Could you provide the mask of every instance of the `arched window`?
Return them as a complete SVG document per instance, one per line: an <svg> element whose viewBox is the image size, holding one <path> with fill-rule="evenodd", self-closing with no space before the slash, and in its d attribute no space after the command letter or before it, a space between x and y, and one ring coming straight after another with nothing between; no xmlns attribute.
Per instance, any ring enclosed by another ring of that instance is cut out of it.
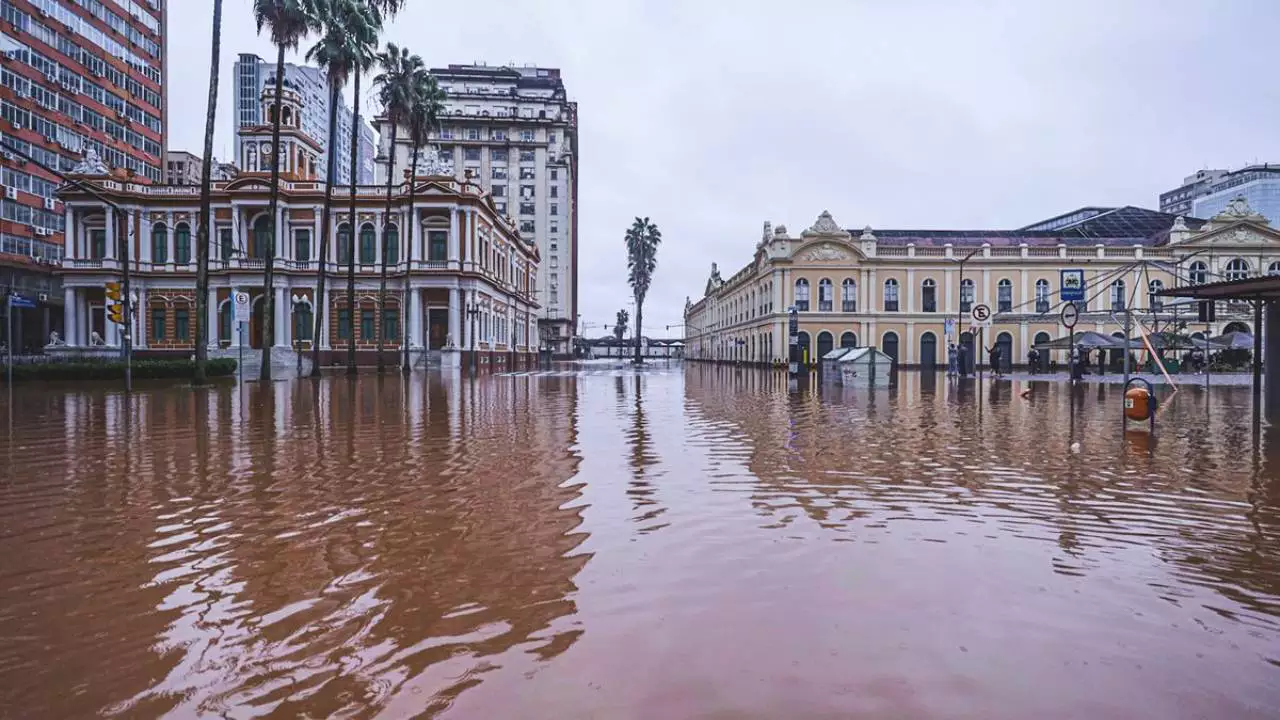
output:
<svg viewBox="0 0 1280 720"><path fill-rule="evenodd" d="M1207 266L1204 262L1196 260L1189 267L1189 282L1194 285L1203 284L1207 283Z"/></svg>
<svg viewBox="0 0 1280 720"><path fill-rule="evenodd" d="M840 346L842 348L857 348L857 337L852 331L846 331L841 335Z"/></svg>
<svg viewBox="0 0 1280 720"><path fill-rule="evenodd" d="M1149 308L1154 311L1159 311L1163 309L1163 298L1157 294L1164 289L1163 282L1157 278L1149 282Z"/></svg>
<svg viewBox="0 0 1280 720"><path fill-rule="evenodd" d="M1237 258L1232 260L1227 264L1225 272L1225 279L1229 281L1246 279L1249 275L1249 267L1247 261Z"/></svg>
<svg viewBox="0 0 1280 720"><path fill-rule="evenodd" d="M798 311L809 311L809 282L804 278L796 279L795 286L795 305Z"/></svg>
<svg viewBox="0 0 1280 720"><path fill-rule="evenodd" d="M1121 311L1125 309L1125 284L1123 280L1117 279L1110 285L1110 306L1113 311Z"/></svg>
<svg viewBox="0 0 1280 720"><path fill-rule="evenodd" d="M834 337L829 331L821 331L817 338L817 351L815 357L816 360L820 360L833 350L834 344Z"/></svg>
<svg viewBox="0 0 1280 720"><path fill-rule="evenodd" d="M397 265L399 261L398 227L393 224L389 224L385 229L384 241L385 245L384 251L387 265L392 266Z"/></svg>
<svg viewBox="0 0 1280 720"><path fill-rule="evenodd" d="M899 286L896 279L890 278L884 282L884 311L889 312L895 312L899 310Z"/></svg>
<svg viewBox="0 0 1280 720"><path fill-rule="evenodd" d="M363 265L371 265L375 263L376 253L376 235L374 226L369 223L365 223L361 228L360 232L359 263Z"/></svg>
<svg viewBox="0 0 1280 720"><path fill-rule="evenodd" d="M1050 305L1049 297L1050 291L1050 284L1048 280L1041 278L1036 281L1035 286L1035 301L1037 313L1048 313Z"/></svg>
<svg viewBox="0 0 1280 720"><path fill-rule="evenodd" d="M852 278L847 278L842 281L842 311L847 313L856 312L857 303L856 298L857 293L856 288L856 283Z"/></svg>
<svg viewBox="0 0 1280 720"><path fill-rule="evenodd" d="M997 288L997 311L1003 313L1012 312L1012 283L1008 278L1003 278L998 281Z"/></svg>
<svg viewBox="0 0 1280 720"><path fill-rule="evenodd" d="M1280 261L1276 262L1272 262L1268 267L1267 274L1269 276L1280 276Z"/></svg>
<svg viewBox="0 0 1280 720"><path fill-rule="evenodd" d="M824 278L819 281L819 311L828 312L832 311L833 307L833 285L830 279Z"/></svg>
<svg viewBox="0 0 1280 720"><path fill-rule="evenodd" d="M352 256L352 252L351 229L349 223L341 223L337 229L337 256L339 264L347 264L351 262Z"/></svg>
<svg viewBox="0 0 1280 720"><path fill-rule="evenodd" d="M937 291L935 281L931 278L925 278L922 283L922 308L923 312L932 313L937 311Z"/></svg>
<svg viewBox="0 0 1280 720"><path fill-rule="evenodd" d="M153 225L152 236L152 260L154 263L163 264L168 262L168 231L166 226L162 223L157 223Z"/></svg>
<svg viewBox="0 0 1280 720"><path fill-rule="evenodd" d="M961 312L967 313L971 311L973 305L976 297L974 281L970 278L966 278L960 282L960 306Z"/></svg>
<svg viewBox="0 0 1280 720"><path fill-rule="evenodd" d="M253 258L261 259L265 258L269 247L273 244L271 219L268 215L264 214L257 218L253 226L253 240L249 255Z"/></svg>
<svg viewBox="0 0 1280 720"><path fill-rule="evenodd" d="M191 260L191 246L190 227L188 223L183 222L176 225L175 230L175 262L178 264L188 264Z"/></svg>

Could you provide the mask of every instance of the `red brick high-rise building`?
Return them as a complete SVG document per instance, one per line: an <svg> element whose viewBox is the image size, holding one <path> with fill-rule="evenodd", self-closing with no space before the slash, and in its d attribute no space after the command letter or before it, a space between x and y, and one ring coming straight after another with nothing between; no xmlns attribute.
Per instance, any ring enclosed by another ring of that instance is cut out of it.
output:
<svg viewBox="0 0 1280 720"><path fill-rule="evenodd" d="M163 182L167 122L165 96L166 62L165 32L166 0L0 0L0 185L0 294L13 290L38 301L40 308L15 312L14 351L43 346L51 330L62 331L62 294L53 271L63 257L63 235L66 210L56 198L59 177L39 167L39 163L66 172L79 165L90 149L123 180L145 184Z"/></svg>

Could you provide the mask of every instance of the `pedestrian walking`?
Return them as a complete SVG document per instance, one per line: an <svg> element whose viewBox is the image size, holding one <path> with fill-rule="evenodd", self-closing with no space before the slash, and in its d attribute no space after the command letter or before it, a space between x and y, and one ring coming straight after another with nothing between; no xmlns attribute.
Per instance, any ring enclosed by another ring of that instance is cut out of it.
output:
<svg viewBox="0 0 1280 720"><path fill-rule="evenodd" d="M988 349L990 368L994 376L999 377L1001 373L1001 367L1000 363L1001 349L997 343Z"/></svg>
<svg viewBox="0 0 1280 720"><path fill-rule="evenodd" d="M958 373L958 355L956 343L950 343L948 347L948 356L947 377L955 377Z"/></svg>

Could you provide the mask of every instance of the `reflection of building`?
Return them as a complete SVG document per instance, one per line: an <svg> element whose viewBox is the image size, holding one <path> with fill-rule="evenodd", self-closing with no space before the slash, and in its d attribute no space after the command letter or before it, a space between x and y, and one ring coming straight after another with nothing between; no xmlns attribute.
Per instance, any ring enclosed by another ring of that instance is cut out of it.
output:
<svg viewBox="0 0 1280 720"><path fill-rule="evenodd" d="M1200 217L1210 217L1222 212L1233 199L1243 197L1255 211L1275 221L1280 220L1280 166L1263 164L1248 166L1235 171L1221 170L1203 170L1185 178L1181 186L1160 195L1160 208L1162 212Z"/></svg>
<svg viewBox="0 0 1280 720"><path fill-rule="evenodd" d="M510 220L496 211L492 197L477 186L442 174L419 179L415 206L410 210L405 186L398 190L388 219L383 192L359 193L355 241L346 211L349 188L334 187L333 227L326 257L329 309L320 340L322 350L344 348L353 340L360 351L374 348L381 325L389 348L399 347L403 328L413 349L476 348L487 361L511 362L536 346L536 304L533 300L538 263L537 248L521 238ZM262 262L272 236L268 191L271 126L263 123L240 128L243 171L237 179L213 184L213 204L216 222L210 249L212 275L207 319L194 315L195 221L199 200L199 186L142 186L105 174L105 168L86 161L72 173L98 184L115 204L131 209L124 218L92 196L75 188L64 190L70 241L64 263L67 343L83 346L96 331L110 344L118 343L118 329L103 318L103 283L121 278L114 238L121 232L130 233L135 287L141 307L134 334L136 347L190 353L200 319L217 328L210 345L235 348L241 339L232 329L232 293L240 288L251 296L248 345L262 347ZM317 178L321 147L300 127L301 96L286 83L279 152L282 158L279 223L286 238L276 250L275 345L311 348L324 186ZM345 260L354 254L358 268L356 315L348 310ZM389 265L388 302L379 318L377 296L384 242ZM406 272L410 275L411 290L406 304L401 293ZM406 251L401 253L401 227L411 226ZM449 352L440 359L456 363L458 354ZM271 105L270 89L263 94L264 107Z"/></svg>
<svg viewBox="0 0 1280 720"><path fill-rule="evenodd" d="M946 361L946 319L958 322L961 342L972 343L970 311L976 304L987 304L995 316L983 342L1001 346L1004 361L1022 362L1032 344L1067 335L1058 318L1060 272L1066 269L1082 269L1087 283L1078 329L1116 334L1121 328L1118 313L1128 307L1144 318L1175 319L1175 311L1148 292L1180 284L1280 272L1280 235L1243 202L1236 202L1211 221L1184 219L1138 208L1086 208L1014 231L843 230L827 212L798 236L766 224L751 264L724 280L714 266L702 299L686 307L687 356L696 359L783 362L787 357L787 310L794 305L800 314L800 342L809 360L838 346L874 345L903 363L930 366ZM1232 313L1220 312L1217 333Z"/></svg>
<svg viewBox="0 0 1280 720"><path fill-rule="evenodd" d="M315 67L285 63L285 81L292 84L302 96L301 130L320 143L322 156L318 164L319 176L324 179L327 169L327 151L330 96L325 72ZM243 157L242 148L238 133L242 127L267 124L258 101L264 90L274 87L275 64L252 54L241 54L234 66L234 77L236 106L233 121L236 134L236 157ZM352 109L344 103L339 108L336 144L338 149L336 182L346 184L350 178ZM359 129L360 163L357 171L359 184L372 184L374 180L373 159L375 140L372 130L363 121Z"/></svg>
<svg viewBox="0 0 1280 720"><path fill-rule="evenodd" d="M453 167L458 178L472 177L494 196L498 211L516 219L522 237L534 240L543 258L538 285L542 321L554 353L564 355L571 353L577 307L577 104L569 101L559 69L531 67L490 67L482 65L452 65L432 70L447 98L439 132L422 154L420 164L434 163L438 159ZM411 145L404 127L398 131L393 171L398 177L411 160ZM379 118L379 182L385 182L391 131L384 118Z"/></svg>

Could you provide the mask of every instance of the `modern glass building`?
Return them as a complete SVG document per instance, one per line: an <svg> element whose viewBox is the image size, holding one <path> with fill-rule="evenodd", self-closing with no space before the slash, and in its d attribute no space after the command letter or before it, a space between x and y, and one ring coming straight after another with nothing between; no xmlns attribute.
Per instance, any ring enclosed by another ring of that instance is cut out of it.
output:
<svg viewBox="0 0 1280 720"><path fill-rule="evenodd" d="M1280 166L1264 165L1252 166L1228 174L1220 178L1208 188L1208 193L1193 201L1192 215L1201 218L1211 217L1223 211L1232 200L1242 196L1254 210L1275 223L1280 221Z"/></svg>

